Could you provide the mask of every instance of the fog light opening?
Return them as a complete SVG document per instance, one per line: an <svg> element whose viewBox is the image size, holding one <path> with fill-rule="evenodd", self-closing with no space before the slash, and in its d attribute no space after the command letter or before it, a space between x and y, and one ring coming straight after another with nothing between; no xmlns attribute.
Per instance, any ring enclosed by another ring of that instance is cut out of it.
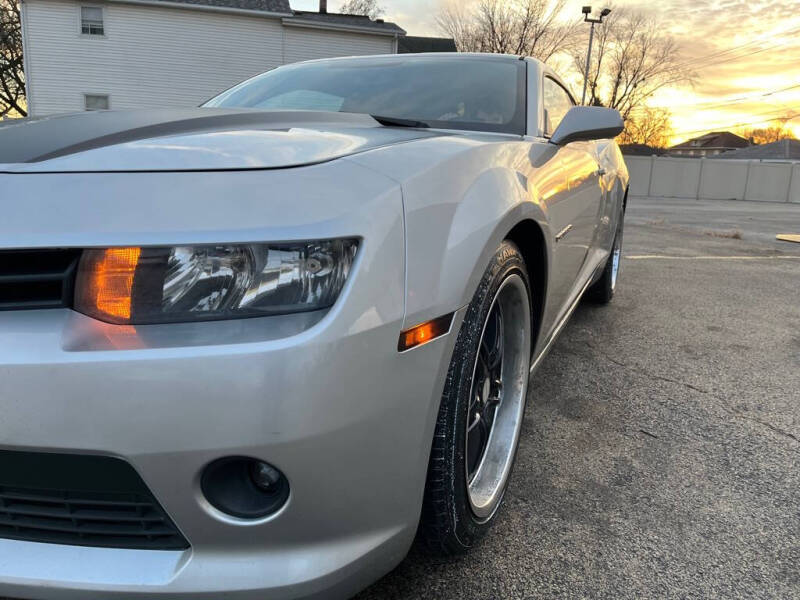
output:
<svg viewBox="0 0 800 600"><path fill-rule="evenodd" d="M287 478L279 469L261 460L247 457L228 457L213 462L206 467L201 478L201 488L204 496L211 505L223 513L240 519L257 520L265 518L279 511L289 499L289 484Z"/></svg>

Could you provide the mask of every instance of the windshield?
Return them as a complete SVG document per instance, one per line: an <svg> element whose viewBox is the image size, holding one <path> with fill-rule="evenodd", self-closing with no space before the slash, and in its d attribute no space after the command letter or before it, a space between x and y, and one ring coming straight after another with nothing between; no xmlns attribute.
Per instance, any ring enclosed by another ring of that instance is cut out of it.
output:
<svg viewBox="0 0 800 600"><path fill-rule="evenodd" d="M506 133L525 135L525 61L469 57L399 58L363 58L323 61L286 66L245 81L206 103L205 107L254 108L269 110L308 110L355 113L420 122L430 127Z"/></svg>

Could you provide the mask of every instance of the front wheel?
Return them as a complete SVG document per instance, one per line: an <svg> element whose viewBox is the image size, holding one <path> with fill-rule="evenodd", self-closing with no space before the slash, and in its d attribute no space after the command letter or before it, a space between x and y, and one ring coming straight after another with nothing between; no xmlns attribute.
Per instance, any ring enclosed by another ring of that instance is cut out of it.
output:
<svg viewBox="0 0 800 600"><path fill-rule="evenodd" d="M472 547L486 532L494 521L506 490L516 454L525 407L531 350L531 319L530 282L522 255L513 243L505 241L496 252L481 281L468 308L456 342L441 403L431 454L422 515L421 532L431 549L446 554L462 553Z"/></svg>

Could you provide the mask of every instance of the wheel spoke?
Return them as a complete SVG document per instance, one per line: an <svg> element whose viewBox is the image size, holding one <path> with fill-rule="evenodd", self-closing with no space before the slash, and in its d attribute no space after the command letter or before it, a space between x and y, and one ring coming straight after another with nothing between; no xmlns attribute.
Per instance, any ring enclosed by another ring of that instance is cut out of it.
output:
<svg viewBox="0 0 800 600"><path fill-rule="evenodd" d="M479 466L484 453L489 434L489 429L480 413L476 413L475 419L468 430L467 446L468 452L467 458L468 470L468 479L472 479Z"/></svg>
<svg viewBox="0 0 800 600"><path fill-rule="evenodd" d="M496 339L494 353L494 357L495 359L491 366L493 371L499 368L502 363L504 351L504 327L502 309L499 305L496 308Z"/></svg>
<svg viewBox="0 0 800 600"><path fill-rule="evenodd" d="M482 420L482 416L480 412L474 412L472 420L468 428L468 434L472 432L474 429L480 425Z"/></svg>
<svg viewBox="0 0 800 600"><path fill-rule="evenodd" d="M487 372L491 370L489 364L491 359L490 355L490 351L486 344L485 338L484 340L482 340L479 348L478 357L481 367L487 371Z"/></svg>
<svg viewBox="0 0 800 600"><path fill-rule="evenodd" d="M497 412L497 407L499 403L499 399L490 399L486 401L486 402L481 415L481 419L486 426L490 432Z"/></svg>
<svg viewBox="0 0 800 600"><path fill-rule="evenodd" d="M469 413L473 415L479 406L480 406L481 400L479 392L475 389L473 389L471 402L469 408Z"/></svg>
<svg viewBox="0 0 800 600"><path fill-rule="evenodd" d="M501 402L502 398L498 390L497 394L492 395L488 398L487 398L485 402L487 407L493 407L498 406Z"/></svg>
<svg viewBox="0 0 800 600"><path fill-rule="evenodd" d="M483 371L483 375L488 376L491 371L488 362L488 357L483 342L479 349L478 355L478 359L479 365Z"/></svg>
<svg viewBox="0 0 800 600"><path fill-rule="evenodd" d="M495 371L502 361L504 341L503 336L503 324L502 311L500 306L495 306L492 314L488 322L481 344L479 354L484 364L489 372Z"/></svg>

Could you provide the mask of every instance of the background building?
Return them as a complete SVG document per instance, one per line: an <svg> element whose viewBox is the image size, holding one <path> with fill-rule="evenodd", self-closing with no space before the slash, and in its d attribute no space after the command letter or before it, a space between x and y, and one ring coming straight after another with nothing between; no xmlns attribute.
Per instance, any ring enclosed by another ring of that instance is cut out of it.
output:
<svg viewBox="0 0 800 600"><path fill-rule="evenodd" d="M786 139L767 144L757 145L725 153L721 158L742 159L775 160L800 161L800 141L792 139Z"/></svg>
<svg viewBox="0 0 800 600"><path fill-rule="evenodd" d="M450 38L429 37L409 36L400 37L398 49L399 53L419 53L442 52L457 52L457 48L454 39Z"/></svg>
<svg viewBox="0 0 800 600"><path fill-rule="evenodd" d="M22 26L29 113L36 116L82 110L178 107L195 106L248 77L288 63L325 57L395 53L405 31L395 24L360 16L294 11L286 0L22 0Z"/></svg>
<svg viewBox="0 0 800 600"><path fill-rule="evenodd" d="M667 150L667 154L674 156L698 157L715 156L730 151L750 146L751 142L744 138L730 132L713 132L686 141L672 147Z"/></svg>

